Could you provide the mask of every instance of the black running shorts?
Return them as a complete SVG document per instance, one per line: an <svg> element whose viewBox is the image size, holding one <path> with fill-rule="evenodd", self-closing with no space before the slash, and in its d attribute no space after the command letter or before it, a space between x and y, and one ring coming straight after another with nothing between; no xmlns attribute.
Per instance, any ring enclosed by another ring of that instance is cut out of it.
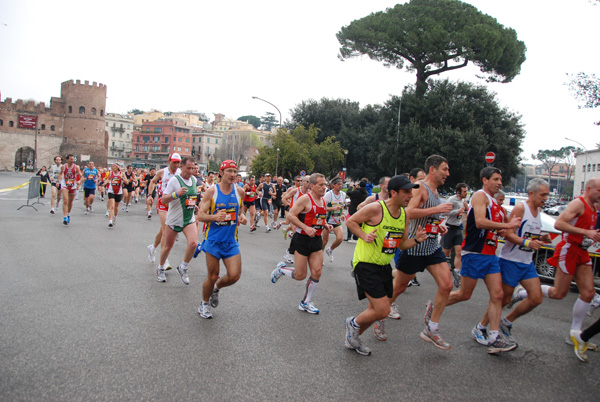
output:
<svg viewBox="0 0 600 402"><path fill-rule="evenodd" d="M377 299L385 297L391 298L393 295L393 283L392 268L390 264L384 265L380 265L363 262L358 262L354 268L356 286L359 300L366 298L366 294L373 298Z"/></svg>

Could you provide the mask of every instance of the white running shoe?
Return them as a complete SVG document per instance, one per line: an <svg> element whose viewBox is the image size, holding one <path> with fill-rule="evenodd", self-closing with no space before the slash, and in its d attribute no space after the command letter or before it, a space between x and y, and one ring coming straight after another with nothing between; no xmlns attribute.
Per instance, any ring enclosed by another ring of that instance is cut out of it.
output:
<svg viewBox="0 0 600 402"><path fill-rule="evenodd" d="M156 261L156 249L152 244L148 246L147 245L148 254L148 258L151 263L155 263Z"/></svg>
<svg viewBox="0 0 600 402"><path fill-rule="evenodd" d="M329 246L325 251L328 256L329 256L329 260L330 262L334 262L333 251Z"/></svg>
<svg viewBox="0 0 600 402"><path fill-rule="evenodd" d="M189 280L188 269L187 267L183 268L181 265L177 267L177 270L180 275L182 281L185 285L189 285L190 281Z"/></svg>
<svg viewBox="0 0 600 402"><path fill-rule="evenodd" d="M315 307L312 301L310 301L306 303L301 301L298 308L300 311L304 311L311 314L319 314L319 310Z"/></svg>
<svg viewBox="0 0 600 402"><path fill-rule="evenodd" d="M266 226L266 233L267 233L271 232L271 228L268 226Z"/></svg>
<svg viewBox="0 0 600 402"><path fill-rule="evenodd" d="M386 341L387 337L387 335L385 331L385 320L377 320L373 325L373 332L376 338L377 339L381 341Z"/></svg>
<svg viewBox="0 0 600 402"><path fill-rule="evenodd" d="M50 212L51 214L55 214L55 209L53 208L51 208Z"/></svg>
<svg viewBox="0 0 600 402"><path fill-rule="evenodd" d="M390 312L388 315L389 318L393 318L394 320L398 320L402 317L398 311L398 306L396 303L392 303L390 306ZM351 271L354 272L354 270Z"/></svg>
<svg viewBox="0 0 600 402"><path fill-rule="evenodd" d="M157 269L157 281L160 282L166 282L165 270L164 268L160 268L160 265Z"/></svg>
<svg viewBox="0 0 600 402"><path fill-rule="evenodd" d="M105 214L106 217L109 217L109 211L107 210Z"/></svg>
<svg viewBox="0 0 600 402"><path fill-rule="evenodd" d="M277 265L277 266L271 275L271 281L272 283L276 283L283 274L281 270L282 268L286 267L286 264L283 262L279 262Z"/></svg>
<svg viewBox="0 0 600 402"><path fill-rule="evenodd" d="M209 303L202 302L198 309L198 312L202 318L208 319L212 319L213 317L211 312Z"/></svg>
<svg viewBox="0 0 600 402"><path fill-rule="evenodd" d="M219 301L219 295L220 291L217 289L213 288L213 290L209 299L209 303L211 307L215 308L218 307Z"/></svg>
<svg viewBox="0 0 600 402"><path fill-rule="evenodd" d="M294 261L291 254L290 255L288 250L286 250L286 252L283 258L286 263L290 264L294 264Z"/></svg>

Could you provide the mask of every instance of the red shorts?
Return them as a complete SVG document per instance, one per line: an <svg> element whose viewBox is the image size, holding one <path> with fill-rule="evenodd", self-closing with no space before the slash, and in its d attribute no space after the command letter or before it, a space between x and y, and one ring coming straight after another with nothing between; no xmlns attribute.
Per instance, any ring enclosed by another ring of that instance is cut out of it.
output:
<svg viewBox="0 0 600 402"><path fill-rule="evenodd" d="M161 202L161 198L158 198L157 205L157 213L161 212L159 211L167 212L168 210L168 205L166 205Z"/></svg>
<svg viewBox="0 0 600 402"><path fill-rule="evenodd" d="M583 249L578 245L561 241L556 248L553 256L546 261L553 266L562 270L565 274L574 275L576 271L577 266L583 265L587 265L591 266L591 259L587 250Z"/></svg>
<svg viewBox="0 0 600 402"><path fill-rule="evenodd" d="M72 187L66 186L61 186L62 191L63 190L67 190L68 192L68 194L76 194L77 188L76 186L70 186Z"/></svg>

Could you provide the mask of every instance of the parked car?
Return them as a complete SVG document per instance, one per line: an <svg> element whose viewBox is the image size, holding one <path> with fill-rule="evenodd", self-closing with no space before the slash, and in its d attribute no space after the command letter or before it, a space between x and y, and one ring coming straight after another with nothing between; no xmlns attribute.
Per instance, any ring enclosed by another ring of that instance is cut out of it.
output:
<svg viewBox="0 0 600 402"><path fill-rule="evenodd" d="M557 216L564 211L567 207L567 205L558 205L548 209L546 213L550 215Z"/></svg>
<svg viewBox="0 0 600 402"><path fill-rule="evenodd" d="M554 228L555 218L544 213L541 214L542 225L542 233L550 235L553 242L543 247L538 251L534 251L533 260L538 274L542 280L553 283L555 275L555 268L546 261L553 255L555 247L561 240L561 232ZM600 290L600 242L592 244L588 249L592 262L594 277L594 281L596 290ZM513 206L509 205L503 205L509 214L512 210ZM504 243L504 239L501 238L499 242ZM498 251L498 255L501 248L499 245ZM566 208L566 205L560 205L562 207Z"/></svg>

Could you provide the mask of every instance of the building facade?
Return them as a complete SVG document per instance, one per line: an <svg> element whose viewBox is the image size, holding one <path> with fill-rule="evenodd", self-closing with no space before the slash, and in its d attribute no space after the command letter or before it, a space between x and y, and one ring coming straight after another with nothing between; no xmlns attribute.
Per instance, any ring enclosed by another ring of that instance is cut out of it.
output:
<svg viewBox="0 0 600 402"><path fill-rule="evenodd" d="M132 141L134 129L134 119L115 113L107 113L105 119L105 129L108 134L108 166L116 162L127 162L124 160L130 156L132 149Z"/></svg>
<svg viewBox="0 0 600 402"><path fill-rule="evenodd" d="M10 97L0 103L0 169L7 170L23 164L32 169L34 164L34 151L37 147L37 166L50 165L55 155L75 154L78 164L84 164L91 159L99 166L107 166L107 134L105 130L105 113L107 86L101 84L69 80L61 83L61 97L51 97L49 108L42 102L18 100L14 103ZM35 125L29 126L21 123L28 118L35 119Z"/></svg>
<svg viewBox="0 0 600 402"><path fill-rule="evenodd" d="M162 119L142 123L141 130L133 132L132 146L132 150L129 157L132 162L139 165L159 167L167 166L169 155L176 152L183 156L192 156L192 128L184 124L187 122L172 118L174 119Z"/></svg>
<svg viewBox="0 0 600 402"><path fill-rule="evenodd" d="M600 149L587 151L576 154L576 161L574 185L574 189L573 196L576 197L582 194L585 187L585 182L591 178L596 178L600 177Z"/></svg>

